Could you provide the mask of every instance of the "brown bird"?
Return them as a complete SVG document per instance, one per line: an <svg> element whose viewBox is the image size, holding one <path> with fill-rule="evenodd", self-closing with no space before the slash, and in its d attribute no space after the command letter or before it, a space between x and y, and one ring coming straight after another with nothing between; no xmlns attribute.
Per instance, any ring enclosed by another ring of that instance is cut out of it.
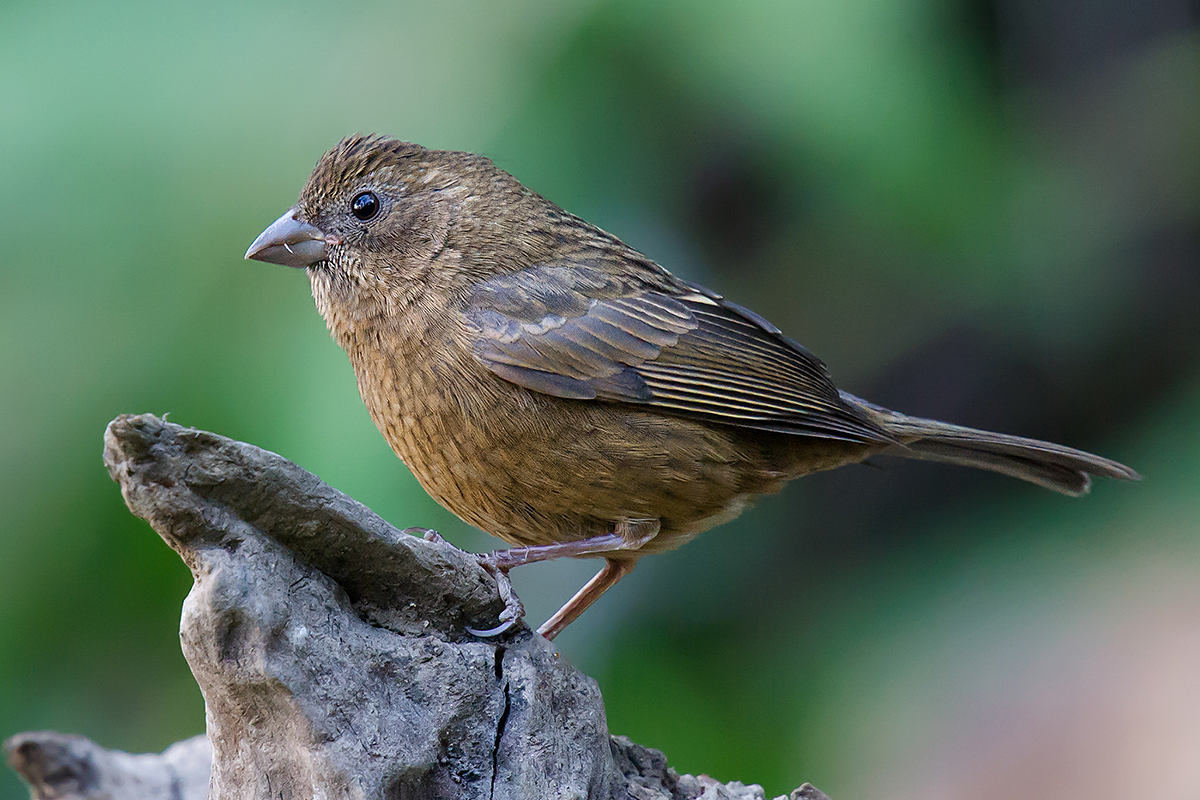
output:
<svg viewBox="0 0 1200 800"><path fill-rule="evenodd" d="M354 367L360 392L378 429L431 496L465 521L515 546L481 558L497 578L507 605L498 626L476 634L496 636L514 625L523 612L506 577L512 566L559 557L603 556L606 566L538 631L551 639L648 554L677 548L699 533L735 517L758 495L778 491L786 481L883 453L989 469L1074 496L1088 492L1091 474L1135 481L1137 473L1119 463L1068 447L908 416L869 403L835 388L820 360L760 316L699 285L679 279L617 238L560 209L479 155L431 150L387 137L350 136L320 159L296 205L260 234L245 257L307 269L317 307Z"/></svg>

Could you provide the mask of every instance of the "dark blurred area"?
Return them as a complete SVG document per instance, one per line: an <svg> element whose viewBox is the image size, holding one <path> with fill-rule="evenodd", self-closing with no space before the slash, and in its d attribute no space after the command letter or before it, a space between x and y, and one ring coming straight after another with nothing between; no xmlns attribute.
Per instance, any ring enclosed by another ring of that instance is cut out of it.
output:
<svg viewBox="0 0 1200 800"><path fill-rule="evenodd" d="M621 237L672 270L758 311L821 356L841 388L906 412L1061 442L1125 461L1147 477L1140 485L1101 484L1077 501L994 475L890 459L806 478L675 553L649 559L557 641L563 654L601 681L612 731L665 751L679 770L763 784L770 797L809 779L833 797L1001 798L1017 784L1027 797L1200 797L1200 218L1200 6L1181 0L916 0L512 3L94 4L69 1L0 6L0 411L0 735L41 727L83 733L109 746L156 751L203 728L203 703L178 649L178 613L191 578L150 529L130 516L99 463L102 428L117 413L150 411L264 446L296 461L401 525L434 526L465 548L496 546L431 503L371 426L344 355L329 340L300 273L240 260L251 239L293 202L317 157L348 132L377 130L434 147L482 152L548 198ZM596 567L580 562L530 567L513 575L533 619L548 616ZM23 796L15 776L2 775L0 798Z"/></svg>

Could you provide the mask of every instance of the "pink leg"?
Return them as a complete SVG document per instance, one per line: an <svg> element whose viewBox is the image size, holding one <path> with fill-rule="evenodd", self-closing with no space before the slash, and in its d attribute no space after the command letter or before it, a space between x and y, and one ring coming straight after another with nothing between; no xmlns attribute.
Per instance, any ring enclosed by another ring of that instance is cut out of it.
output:
<svg viewBox="0 0 1200 800"><path fill-rule="evenodd" d="M631 560L618 560L607 559L604 567L564 605L549 619L538 628L538 633L550 641L581 614L605 592L632 570L636 562Z"/></svg>
<svg viewBox="0 0 1200 800"><path fill-rule="evenodd" d="M517 566L566 557L581 557L620 550L628 548L628 543L621 535L613 533L577 541L525 547L517 547L493 551L484 557L499 570L507 571Z"/></svg>
<svg viewBox="0 0 1200 800"><path fill-rule="evenodd" d="M505 609L499 616L499 625L483 630L467 628L468 633L484 638L496 637L512 629L524 615L524 609L512 586L507 574L512 567L565 557L583 557L625 550L637 550L657 535L660 528L659 520L632 520L619 523L614 533L576 541L498 550L477 557L484 568L496 579L500 595L505 603ZM632 569L632 561L618 568L611 559L607 566L538 630L552 638L578 616L606 590ZM424 537L432 541L444 541L436 532L428 531Z"/></svg>

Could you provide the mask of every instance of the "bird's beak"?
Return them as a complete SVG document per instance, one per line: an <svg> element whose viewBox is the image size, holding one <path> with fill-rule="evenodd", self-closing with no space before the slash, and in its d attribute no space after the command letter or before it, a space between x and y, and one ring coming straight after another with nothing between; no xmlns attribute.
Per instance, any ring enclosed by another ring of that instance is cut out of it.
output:
<svg viewBox="0 0 1200 800"><path fill-rule="evenodd" d="M245 258L299 268L304 268L327 258L326 248L331 239L322 230L297 218L298 208L291 208L262 232L254 241L245 254Z"/></svg>

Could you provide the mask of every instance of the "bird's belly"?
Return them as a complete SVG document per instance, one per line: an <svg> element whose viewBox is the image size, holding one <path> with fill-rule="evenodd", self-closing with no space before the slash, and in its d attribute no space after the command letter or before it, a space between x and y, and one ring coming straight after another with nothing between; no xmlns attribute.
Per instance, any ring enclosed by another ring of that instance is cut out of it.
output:
<svg viewBox="0 0 1200 800"><path fill-rule="evenodd" d="M378 428L428 493L438 502L469 523L516 545L549 544L611 533L618 520L660 519L663 529L650 550L673 548L701 530L737 515L748 503L747 478L758 471L751 464L754 454L726 434L700 424L611 405L531 396L523 390L494 397L485 405L463 402L419 385L406 392L382 391L389 400L363 392ZM421 403L397 404L396 397L422 397ZM754 488L769 492L760 475Z"/></svg>

